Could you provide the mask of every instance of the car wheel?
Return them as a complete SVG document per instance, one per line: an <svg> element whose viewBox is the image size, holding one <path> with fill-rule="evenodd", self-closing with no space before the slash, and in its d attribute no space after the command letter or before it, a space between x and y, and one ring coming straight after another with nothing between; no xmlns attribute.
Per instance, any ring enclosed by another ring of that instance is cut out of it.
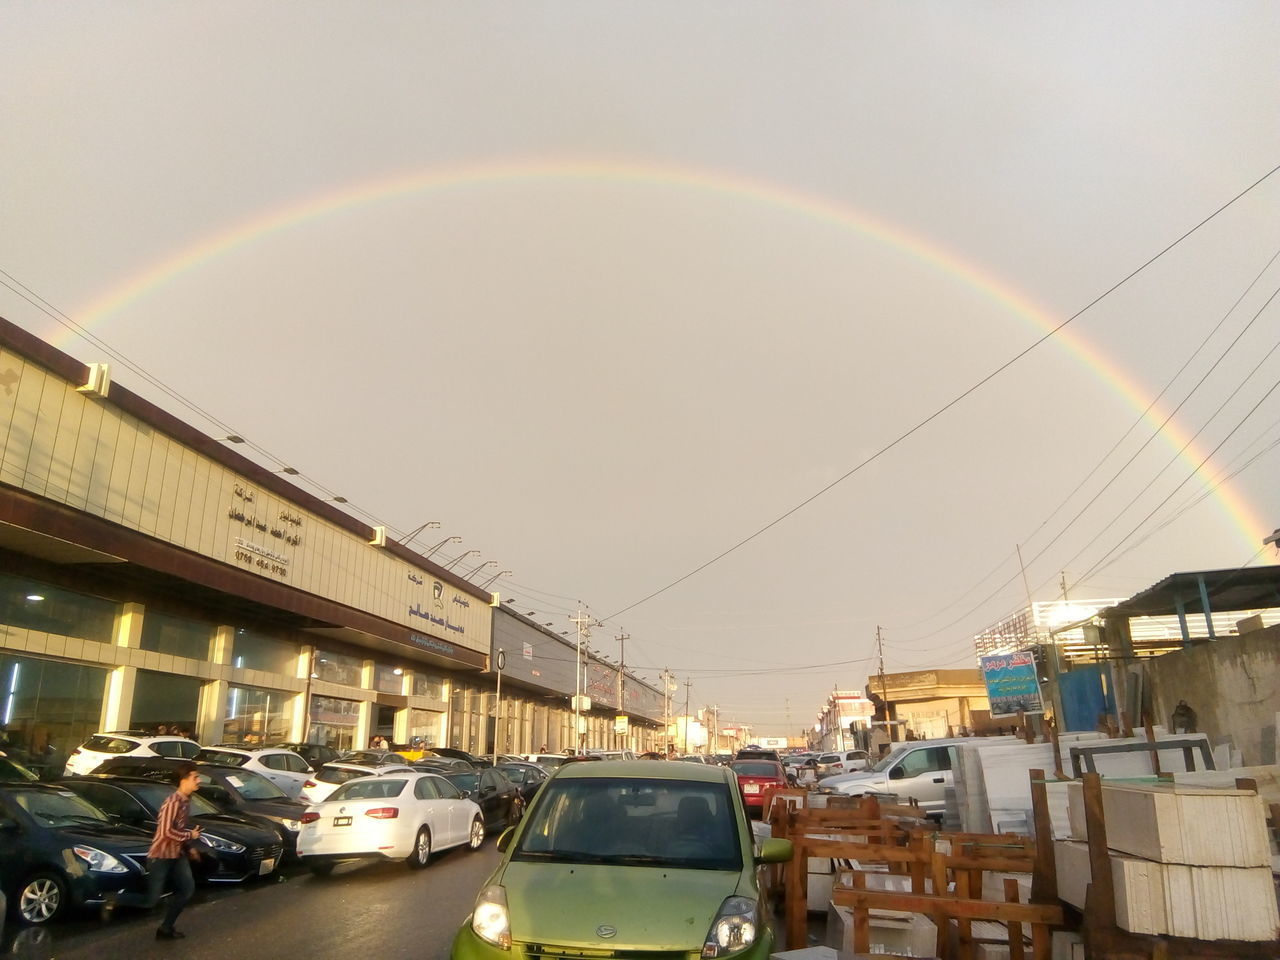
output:
<svg viewBox="0 0 1280 960"><path fill-rule="evenodd" d="M65 882L56 874L49 872L41 872L30 877L21 887L18 895L17 910L18 916L23 922L31 924L44 924L58 916L66 909L67 895Z"/></svg>
<svg viewBox="0 0 1280 960"><path fill-rule="evenodd" d="M473 819L470 829L468 843L469 849L473 851L478 850L483 844L485 837L485 826L480 816Z"/></svg>
<svg viewBox="0 0 1280 960"><path fill-rule="evenodd" d="M309 869L312 874L318 877L326 877L332 873L336 865L334 862L328 862L322 861L310 864Z"/></svg>
<svg viewBox="0 0 1280 960"><path fill-rule="evenodd" d="M424 826L419 829L415 838L413 848L407 860L408 865L410 869L421 869L427 866L431 856L431 836L428 828Z"/></svg>

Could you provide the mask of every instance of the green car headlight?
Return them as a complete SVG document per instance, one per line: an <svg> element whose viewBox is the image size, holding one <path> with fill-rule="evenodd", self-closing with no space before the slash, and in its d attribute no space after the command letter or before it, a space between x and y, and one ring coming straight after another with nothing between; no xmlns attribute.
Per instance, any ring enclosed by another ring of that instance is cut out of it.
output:
<svg viewBox="0 0 1280 960"><path fill-rule="evenodd" d="M490 885L481 891L474 908L471 923L472 929L481 939L502 949L510 949L512 942L505 889L499 885Z"/></svg>
<svg viewBox="0 0 1280 960"><path fill-rule="evenodd" d="M755 941L758 927L757 914L757 902L750 898L734 896L725 899L707 934L700 956L706 960L728 956L747 948Z"/></svg>

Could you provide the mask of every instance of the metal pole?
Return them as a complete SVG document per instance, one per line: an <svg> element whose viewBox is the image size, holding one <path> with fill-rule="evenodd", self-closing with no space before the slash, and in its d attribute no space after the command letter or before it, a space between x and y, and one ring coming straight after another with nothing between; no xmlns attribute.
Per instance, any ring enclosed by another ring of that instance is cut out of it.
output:
<svg viewBox="0 0 1280 960"><path fill-rule="evenodd" d="M502 671L505 665L505 651L500 648L497 653L496 659L497 673L495 719L495 733L493 757L493 762L496 767L499 750L498 745L499 732L502 728L502 712L501 689Z"/></svg>

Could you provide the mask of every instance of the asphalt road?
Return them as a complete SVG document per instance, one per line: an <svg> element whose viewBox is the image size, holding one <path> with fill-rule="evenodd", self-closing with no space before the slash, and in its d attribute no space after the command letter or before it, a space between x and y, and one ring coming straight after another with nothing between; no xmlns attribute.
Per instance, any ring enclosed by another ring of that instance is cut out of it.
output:
<svg viewBox="0 0 1280 960"><path fill-rule="evenodd" d="M453 936L499 857L491 836L482 849L473 853L464 848L438 853L426 869L412 872L402 863L341 864L329 878L317 878L297 867L285 869L278 881L216 888L198 887L196 897L183 913L177 927L187 934L186 940L157 942L153 936L160 916L122 909L110 924L85 916L45 928L15 928L7 921L2 944L4 955L40 960L143 960L154 957L180 957L184 960L279 960L283 956L312 960L395 960L446 960Z"/></svg>

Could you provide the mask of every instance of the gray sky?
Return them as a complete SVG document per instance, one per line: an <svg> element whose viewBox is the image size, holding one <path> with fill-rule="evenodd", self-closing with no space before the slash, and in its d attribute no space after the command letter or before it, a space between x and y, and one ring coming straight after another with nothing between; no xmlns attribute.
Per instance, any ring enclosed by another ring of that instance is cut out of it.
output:
<svg viewBox="0 0 1280 960"><path fill-rule="evenodd" d="M1063 570L1072 596L1126 596L1178 570L1276 562L1260 542L1280 521L1280 364L1278 307L1263 307L1280 283L1280 179L1277 173L1051 340L844 482L693 578L632 607L811 497L992 372L1280 163L1280 5L1261 3L505 3L9 3L0 40L0 266L144 371L303 474L306 489L343 494L362 515L405 532L428 520L479 552L457 568L493 559L503 594L564 630L576 599L604 619L591 644L612 657L625 630L628 662L649 677L668 665L701 703L770 734L807 724L831 688L862 688L881 624L888 670L972 664L971 634L1026 602L1014 549L1022 543L1035 599L1054 598ZM0 288L0 313L88 362L104 355L8 288ZM1137 415L1191 357L1158 408L1176 414L1161 438ZM157 398L140 374L116 361L115 380ZM168 398L165 406L216 436L219 427ZM1204 474L1190 468L1221 444Z"/></svg>

